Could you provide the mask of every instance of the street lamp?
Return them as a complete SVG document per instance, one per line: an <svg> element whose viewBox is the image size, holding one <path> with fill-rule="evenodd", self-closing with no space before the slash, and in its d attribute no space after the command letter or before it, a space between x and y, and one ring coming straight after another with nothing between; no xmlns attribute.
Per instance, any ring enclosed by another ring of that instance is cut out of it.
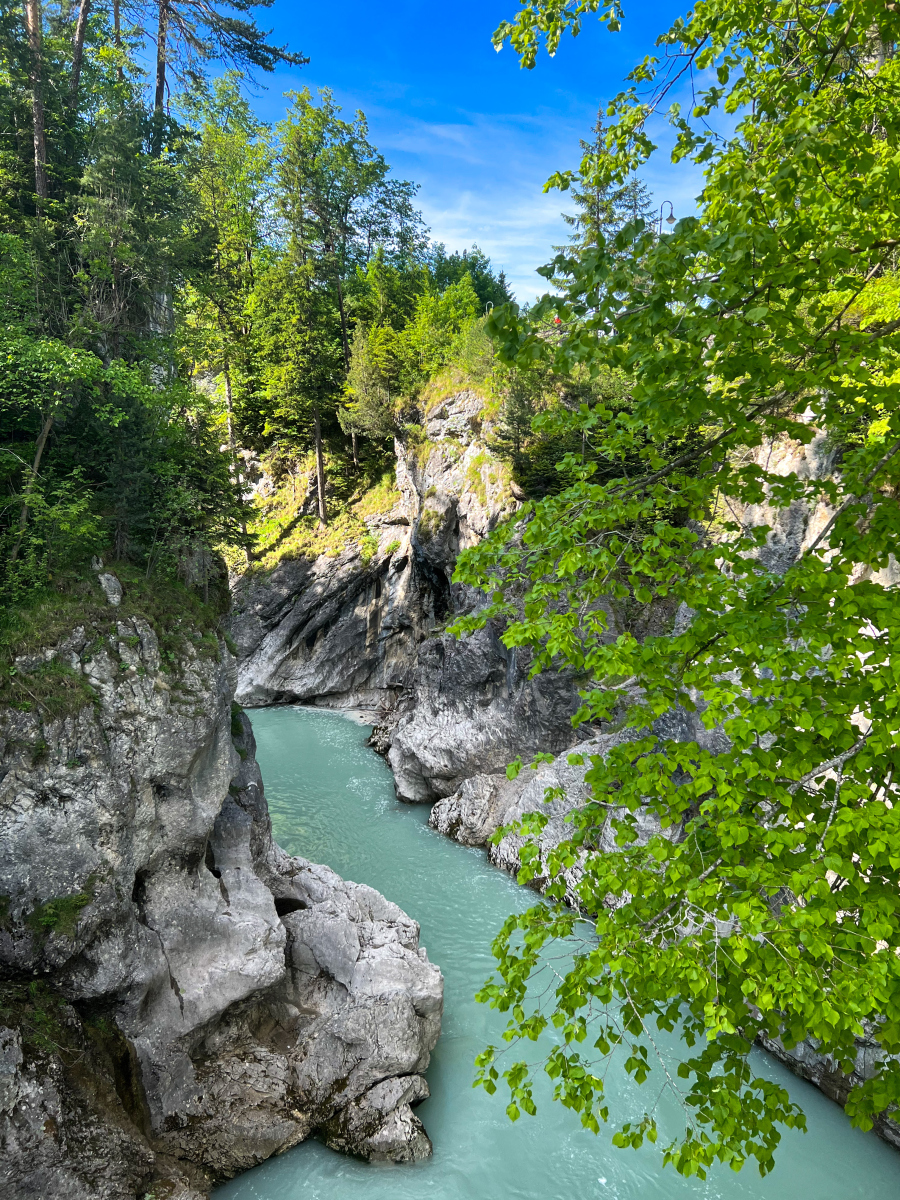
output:
<svg viewBox="0 0 900 1200"><path fill-rule="evenodd" d="M661 236L661 228L663 220L663 212L666 205L669 205L669 214L665 219L667 224L672 225L676 224L676 219L674 215L674 208L671 201L663 201L660 207L658 225L658 236Z"/></svg>

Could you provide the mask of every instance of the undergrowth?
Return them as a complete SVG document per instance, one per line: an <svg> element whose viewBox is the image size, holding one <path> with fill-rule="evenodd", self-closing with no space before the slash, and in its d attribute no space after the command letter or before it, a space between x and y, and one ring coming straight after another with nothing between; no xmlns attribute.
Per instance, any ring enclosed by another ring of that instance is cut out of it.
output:
<svg viewBox="0 0 900 1200"><path fill-rule="evenodd" d="M499 371L494 355L494 346L485 330L483 320L470 325L454 348L452 358L433 375L420 391L418 399L426 415L442 400L455 393L464 390L472 390L485 401L490 401L496 390Z"/></svg>
<svg viewBox="0 0 900 1200"><path fill-rule="evenodd" d="M377 541L369 531L364 519L391 511L401 499L391 470L377 474L366 473L336 494L328 495L329 521L324 525L316 515L298 512L302 502L290 475L278 481L274 495L256 500L248 529L257 538L254 559L254 568L269 571L286 559L315 558L321 555L336 556L352 547L357 547L365 562L377 551Z"/></svg>
<svg viewBox="0 0 900 1200"><path fill-rule="evenodd" d="M4 664L0 676L0 704L26 711L38 710L42 715L51 720L73 714L97 699L96 693L84 677L67 665L56 659L27 672L11 664Z"/></svg>
<svg viewBox="0 0 900 1200"><path fill-rule="evenodd" d="M15 983L5 982L0 985L0 1024L18 1030L22 1039L24 1049L44 1053L70 1049L71 1038L67 1029L66 1015L67 1001L44 981L34 980L27 983Z"/></svg>
<svg viewBox="0 0 900 1200"><path fill-rule="evenodd" d="M0 613L0 705L39 713L48 720L70 715L97 699L86 678L59 659L33 665L15 661L59 645L77 628L83 628L88 642L87 653L118 641L117 623L135 617L147 620L157 637L163 669L172 671L184 656L186 638L201 657L216 657L219 652L217 632L228 598L222 591L205 603L196 593L176 581L146 577L145 573L124 562L106 566L123 583L123 600L117 608L108 603L94 573L67 573L54 578L52 585L32 594L25 603L6 605Z"/></svg>

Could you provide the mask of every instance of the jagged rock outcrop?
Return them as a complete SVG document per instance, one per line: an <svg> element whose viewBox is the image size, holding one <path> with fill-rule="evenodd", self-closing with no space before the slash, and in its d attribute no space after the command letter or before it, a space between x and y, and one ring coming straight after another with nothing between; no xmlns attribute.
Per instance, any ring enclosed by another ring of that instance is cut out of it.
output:
<svg viewBox="0 0 900 1200"><path fill-rule="evenodd" d="M239 655L238 697L244 705L259 705L283 702L318 702L346 708L362 708L376 712L390 710L403 690L410 686L417 643L431 617L430 592L422 593L410 563L409 530L407 525L385 523L380 529L380 549L366 562L355 548L334 557L283 561L265 580L251 575L237 586L230 627Z"/></svg>
<svg viewBox="0 0 900 1200"><path fill-rule="evenodd" d="M401 800L426 803L451 794L473 775L502 771L513 758L543 749L556 753L580 741L570 722L578 706L577 692L570 676L549 674L528 679L529 654L506 649L493 625L460 639L444 634L429 638L420 645L410 690L402 699L395 716L387 755Z"/></svg>
<svg viewBox="0 0 900 1200"><path fill-rule="evenodd" d="M829 1098L844 1107L851 1090L873 1078L878 1067L885 1058L884 1052L871 1035L873 1027L866 1022L867 1033L856 1039L856 1056L853 1069L849 1075L842 1072L829 1055L822 1054L816 1039L806 1039L790 1049L786 1048L780 1038L759 1037L759 1043L796 1074L814 1084ZM874 1117L873 1124L878 1136L900 1151L900 1121L886 1112Z"/></svg>
<svg viewBox="0 0 900 1200"><path fill-rule="evenodd" d="M481 397L464 389L430 408L418 440L397 445L397 483L401 499L394 511L367 521L379 548L367 561L355 548L333 558L283 562L266 578L251 575L237 584L230 629L239 651L238 700L248 705L293 701L362 709L384 729L382 745L387 750L401 799L426 802L454 793L463 780L475 774L502 770L513 757L543 749L559 751L579 741L570 724L578 703L574 680L564 675L528 679L529 655L506 649L493 626L458 640L441 632L444 622L484 601L482 596L451 582L458 551L479 541L517 508L506 468L489 450Z"/></svg>
<svg viewBox="0 0 900 1200"><path fill-rule="evenodd" d="M785 571L816 542L836 512L823 496L814 503L798 500L784 506L776 506L769 498L758 504L746 505L724 500L730 518L747 530L768 526L769 530L765 543L759 550L759 558L769 570L780 573ZM786 438L764 443L752 451L752 460L768 473L784 477L792 475L804 481L826 480L840 474L840 451L823 430L814 430L810 442L803 443ZM853 582L869 577L883 586L896 586L900 581L900 567L892 558L887 567L874 573L861 565L852 575ZM810 420L811 414L807 413L803 419Z"/></svg>
<svg viewBox="0 0 900 1200"><path fill-rule="evenodd" d="M418 945L418 925L373 889L343 881L331 869L290 857L274 845L249 722L231 708L234 663L224 646L186 638L162 660L157 635L146 620L130 617L111 621L112 634L79 628L52 653L93 688L97 701L61 717L8 709L0 713L0 1191L11 1200L48 1196L87 1200L126 1200L166 1186L170 1196L201 1197L214 1184L318 1132L340 1149L363 1157L401 1161L429 1154L430 1142L410 1106L428 1094L422 1073L440 1031L442 978Z"/></svg>
<svg viewBox="0 0 900 1200"><path fill-rule="evenodd" d="M464 780L458 791L432 805L430 826L464 845L486 846L491 863L515 875L520 867L519 850L525 839L511 832L494 845L488 841L497 830L520 820L527 814L539 811L549 818L537 839L543 864L552 850L572 835L571 814L589 799L590 789L584 780L593 758L602 758L617 746L634 741L647 731L617 727L581 742L573 750L535 768L523 768L512 781L505 773L479 774ZM661 737L691 738L709 752L719 752L727 746L727 740L719 729L707 730L697 714L678 709L654 722L654 731ZM639 839L648 839L662 830L656 814L642 809L634 814ZM612 821L620 813L611 810L597 846L603 853L615 849ZM577 864L566 872L569 903L578 904L573 888L582 874ZM547 879L540 871L533 882L539 890ZM674 827L666 835L677 839L681 833Z"/></svg>

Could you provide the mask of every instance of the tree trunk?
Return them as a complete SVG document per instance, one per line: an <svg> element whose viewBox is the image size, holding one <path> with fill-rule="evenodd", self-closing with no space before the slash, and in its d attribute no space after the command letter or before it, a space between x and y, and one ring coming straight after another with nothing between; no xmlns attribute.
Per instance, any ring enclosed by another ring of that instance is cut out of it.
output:
<svg viewBox="0 0 900 1200"><path fill-rule="evenodd" d="M23 501L18 524L18 535L10 556L9 563L10 567L15 563L20 549L26 526L29 508L29 498L38 474L43 452L54 421L54 417L52 414L46 417L36 444L36 451L30 477L23 492Z"/></svg>
<svg viewBox="0 0 900 1200"><path fill-rule="evenodd" d="M157 49L155 95L154 107L157 113L162 113L165 99L166 73L167 38L170 0L160 0L157 42Z"/></svg>
<svg viewBox="0 0 900 1200"><path fill-rule="evenodd" d="M226 417L229 451L234 457L235 448L233 432L233 397L229 363L226 363L224 370L224 375L226 395Z"/></svg>
<svg viewBox="0 0 900 1200"><path fill-rule="evenodd" d="M345 369L349 370L351 357L348 336L348 331L346 315L339 271L336 274L337 293L341 326L343 349L345 364Z"/></svg>
<svg viewBox="0 0 900 1200"><path fill-rule="evenodd" d="M120 4L119 0L113 0L113 17L114 39L115 46L117 51L121 51L121 32L120 9ZM120 83L124 81L124 72L120 62L117 68L117 78Z"/></svg>
<svg viewBox="0 0 900 1200"><path fill-rule="evenodd" d="M242 533L245 539L244 552L246 565L251 566L251 554L246 543L247 533L246 520L243 511L242 477L235 449L233 430L233 394L229 367L226 363L224 374L226 393L226 405L228 444L234 467L236 479L241 496L241 507L240 525Z"/></svg>
<svg viewBox="0 0 900 1200"><path fill-rule="evenodd" d="M315 438L319 518L323 524L327 523L327 511L325 499L325 478L319 408L317 402L314 407Z"/></svg>
<svg viewBox="0 0 900 1200"><path fill-rule="evenodd" d="M31 60L29 77L32 97L33 131L35 171L35 189L38 200L37 208L40 213L43 209L43 203L48 197L47 161L44 118L43 95L42 42L42 17L40 0L26 0L25 4L26 26Z"/></svg>
<svg viewBox="0 0 900 1200"><path fill-rule="evenodd" d="M359 466L357 448L357 434L355 428L351 428L352 453L354 465L356 471L358 474Z"/></svg>
<svg viewBox="0 0 900 1200"><path fill-rule="evenodd" d="M73 106L77 101L87 23L91 5L91 0L81 0L73 43L73 55L70 86L70 95Z"/></svg>
<svg viewBox="0 0 900 1200"><path fill-rule="evenodd" d="M153 135L152 153L159 156L162 146L162 124L165 100L167 40L170 4L170 0L159 0L159 14L157 40L156 71L155 83L154 116L155 125Z"/></svg>

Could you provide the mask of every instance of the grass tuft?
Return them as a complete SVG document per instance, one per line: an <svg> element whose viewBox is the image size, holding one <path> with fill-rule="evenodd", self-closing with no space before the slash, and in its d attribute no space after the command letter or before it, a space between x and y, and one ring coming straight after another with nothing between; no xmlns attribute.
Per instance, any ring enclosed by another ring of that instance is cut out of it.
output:
<svg viewBox="0 0 900 1200"><path fill-rule="evenodd" d="M421 541L430 541L436 534L440 528L443 520L443 515L440 511L430 508L424 508L421 514L417 528L417 535Z"/></svg>
<svg viewBox="0 0 900 1200"><path fill-rule="evenodd" d="M88 878L86 890L65 896L52 898L36 906L27 917L25 923L42 939L47 937L52 933L71 938L75 931L83 909L89 905L94 898L95 876Z"/></svg>
<svg viewBox="0 0 900 1200"><path fill-rule="evenodd" d="M64 998L43 981L35 980L26 983L0 983L0 1023L20 1031L25 1048L33 1052L53 1052L66 1048L60 1044L68 1040L65 1019L67 1004Z"/></svg>
<svg viewBox="0 0 900 1200"><path fill-rule="evenodd" d="M97 701L97 695L84 676L58 660L54 660L27 673L14 665L4 664L0 676L0 705L4 705L26 712L36 711L51 720L75 714L87 705Z"/></svg>

